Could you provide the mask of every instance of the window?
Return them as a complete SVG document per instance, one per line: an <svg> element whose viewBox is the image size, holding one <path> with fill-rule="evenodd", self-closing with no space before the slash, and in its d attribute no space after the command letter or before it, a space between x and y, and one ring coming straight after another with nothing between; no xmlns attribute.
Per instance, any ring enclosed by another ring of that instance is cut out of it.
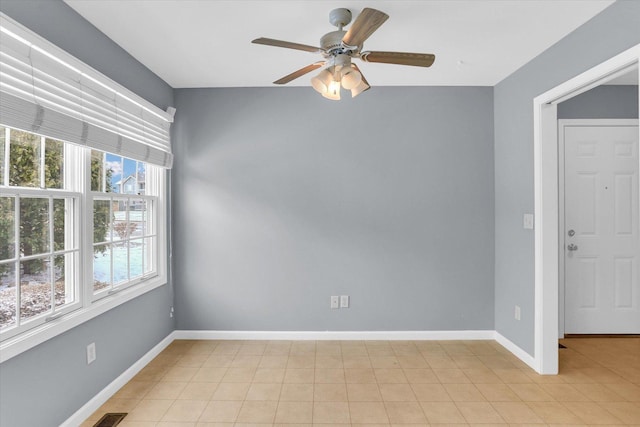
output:
<svg viewBox="0 0 640 427"><path fill-rule="evenodd" d="M152 194L145 196L144 191L147 170L155 174L154 167L145 163L106 153L93 150L91 154L91 168L92 172L91 189L93 212L93 294L99 296L136 283L155 274L157 261L155 248L157 236L154 227L157 221L153 221L154 213L157 209L158 198Z"/></svg>
<svg viewBox="0 0 640 427"><path fill-rule="evenodd" d="M172 164L170 129L175 109L164 111L98 72L0 12L0 94L2 98L0 105L0 362L5 360L151 289L166 283L166 235L165 172Z"/></svg>
<svg viewBox="0 0 640 427"><path fill-rule="evenodd" d="M160 265L163 244L159 244L164 234L157 227L165 221L160 209L164 183L163 169L146 163L56 140L0 125L0 336L5 340L78 310L89 309L96 303L122 290L142 286L155 279L164 280L164 266Z"/></svg>

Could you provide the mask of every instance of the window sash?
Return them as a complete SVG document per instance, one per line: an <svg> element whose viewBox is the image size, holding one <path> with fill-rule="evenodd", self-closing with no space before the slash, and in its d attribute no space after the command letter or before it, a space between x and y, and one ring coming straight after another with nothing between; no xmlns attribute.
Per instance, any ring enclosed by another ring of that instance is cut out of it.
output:
<svg viewBox="0 0 640 427"><path fill-rule="evenodd" d="M151 278L158 276L158 257L159 253L158 234L155 228L157 223L155 219L158 214L158 197L146 195L130 195L115 193L91 192L89 205L93 213L94 201L109 201L109 217L114 218L112 206L114 202L127 202L125 223L130 224L130 200L145 200L147 208L146 223L141 236L127 237L114 240L113 235L107 240L91 243L91 255L95 256L95 248L102 246L110 247L110 257L109 262L110 266L109 283L104 289L96 291L93 285L93 301L100 299L129 287L134 286ZM144 245L148 241L153 242L149 246L150 253L142 255L148 263L143 262L142 275L131 277L131 258L130 241L142 240ZM115 244L127 244L127 276L128 280L117 282L114 276L114 270L113 249ZM90 263L90 274L86 277L91 278L91 283L95 285L95 263ZM159 171L147 171L147 177L156 175ZM145 265L151 267L145 272Z"/></svg>
<svg viewBox="0 0 640 427"><path fill-rule="evenodd" d="M4 327L0 333L3 340L11 338L75 310L81 307L83 302L79 271L81 260L78 222L81 199L81 194L66 191L33 189L24 188L2 187L0 191L0 197L14 197L14 250L12 258L0 260L0 265L8 265L14 267L15 309L15 321L11 325ZM20 254L21 200L32 200L39 199L48 200L48 250L26 256ZM35 260L42 260L49 263L48 269L50 289L49 294L50 301L49 308L28 318L22 319L22 294L23 290L21 264ZM64 249L55 250L53 200L65 200L65 224ZM69 294L73 295L73 301L62 303L59 308L56 300L55 259L60 256L64 256L65 296Z"/></svg>

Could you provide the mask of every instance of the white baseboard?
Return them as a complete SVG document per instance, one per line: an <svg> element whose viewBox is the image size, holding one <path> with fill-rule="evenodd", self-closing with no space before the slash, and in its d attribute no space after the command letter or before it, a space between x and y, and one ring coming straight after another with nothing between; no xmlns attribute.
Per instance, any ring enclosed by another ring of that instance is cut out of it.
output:
<svg viewBox="0 0 640 427"><path fill-rule="evenodd" d="M226 331L204 330L176 330L174 339L197 339L220 340L337 340L493 340L495 331L491 330L435 331Z"/></svg>
<svg viewBox="0 0 640 427"><path fill-rule="evenodd" d="M112 396L159 354L170 344L174 341L176 331L173 331L132 365L97 394L70 417L59 426L62 427L72 427L79 426Z"/></svg>
<svg viewBox="0 0 640 427"><path fill-rule="evenodd" d="M534 357L521 348L498 332L496 330L494 340L500 344L521 360L523 362L533 369L538 372L537 364Z"/></svg>

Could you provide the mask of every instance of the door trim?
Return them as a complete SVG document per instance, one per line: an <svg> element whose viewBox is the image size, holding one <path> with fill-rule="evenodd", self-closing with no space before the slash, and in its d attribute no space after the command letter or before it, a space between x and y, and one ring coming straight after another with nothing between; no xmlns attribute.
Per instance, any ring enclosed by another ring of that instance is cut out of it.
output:
<svg viewBox="0 0 640 427"><path fill-rule="evenodd" d="M534 98L533 103L534 147L534 210L535 218L534 241L534 286L535 290L534 339L534 358L537 372L541 374L558 374L558 279L559 275L558 256L559 227L558 222L558 141L557 104L561 99L579 94L591 85L611 77L615 73L638 62L640 58L640 43L631 48ZM637 71L640 77L640 66Z"/></svg>
<svg viewBox="0 0 640 427"><path fill-rule="evenodd" d="M559 270L558 279L558 306L559 310L558 321L558 338L564 338L565 328L565 259L564 255L565 221L565 151L564 128L574 126L589 126L593 127L614 126L639 126L640 120L636 119L558 119L558 198L559 202L558 211L558 266Z"/></svg>

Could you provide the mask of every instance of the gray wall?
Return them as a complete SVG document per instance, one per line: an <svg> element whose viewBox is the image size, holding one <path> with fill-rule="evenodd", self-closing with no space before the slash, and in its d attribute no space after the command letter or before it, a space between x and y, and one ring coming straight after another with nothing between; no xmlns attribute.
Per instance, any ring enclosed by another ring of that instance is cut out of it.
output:
<svg viewBox="0 0 640 427"><path fill-rule="evenodd" d="M165 337L174 329L174 323L168 315L173 298L172 286L166 285L122 305L5 362L0 365L0 425L8 427L58 426L91 398ZM2 0L0 10L100 71L162 108L173 104L173 93L170 87L59 0L35 1L14 1ZM90 367L86 363L86 345L95 341L97 349L97 360Z"/></svg>
<svg viewBox="0 0 640 427"><path fill-rule="evenodd" d="M495 119L495 277L495 329L533 356L534 350L534 234L532 230L524 230L522 226L522 214L534 210L533 155L533 98L629 48L640 42L640 1L618 1L494 87ZM522 307L522 321L516 321L513 314L516 303Z"/></svg>
<svg viewBox="0 0 640 427"><path fill-rule="evenodd" d="M638 85L606 85L597 87L568 100L558 104L558 119L637 119L639 106L638 101Z"/></svg>
<svg viewBox="0 0 640 427"><path fill-rule="evenodd" d="M493 330L493 288L493 108L492 87L374 88L355 99L332 102L321 97L309 87L298 88L214 89L176 89L177 119L174 176L174 254L178 329L233 330ZM330 310L329 296L351 295L351 309Z"/></svg>

